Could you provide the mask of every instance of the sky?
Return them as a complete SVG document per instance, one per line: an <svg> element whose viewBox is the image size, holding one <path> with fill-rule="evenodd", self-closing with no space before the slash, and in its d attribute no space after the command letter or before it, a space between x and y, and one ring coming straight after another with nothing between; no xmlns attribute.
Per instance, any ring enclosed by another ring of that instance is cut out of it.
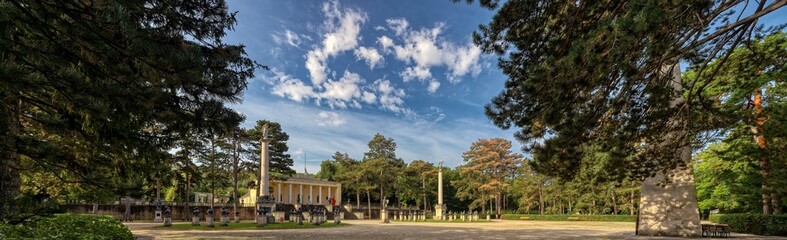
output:
<svg viewBox="0 0 787 240"><path fill-rule="evenodd" d="M494 13L475 4L453 3L447 0L419 1L370 0L366 1L263 1L228 0L230 11L237 12L238 25L223 39L228 43L245 45L248 56L259 63L270 67L270 72L260 69L250 81L241 103L230 106L248 117L243 127L252 128L257 120L264 119L279 122L290 137L288 144L296 172L317 173L321 161L328 159L338 150L360 160L368 149L367 144L377 132L397 142L396 154L406 162L418 159L434 163L441 161L450 168L462 164L462 154L477 139L504 138L513 142L512 152L521 152L521 146L513 137L514 129L502 130L492 124L484 114L483 107L502 90L506 78L496 66L496 56L484 54L472 44L471 33L490 21ZM786 23L787 9L783 8L762 18L760 22L767 26Z"/></svg>
<svg viewBox="0 0 787 240"><path fill-rule="evenodd" d="M462 163L462 155L476 139L503 138L513 141L512 151L521 152L521 146L513 138L514 130L502 130L492 124L484 114L483 106L502 90L505 77L496 67L496 56L483 54L471 41L471 34L478 26L489 22L494 13L477 6L446 1L228 1L230 11L237 11L238 26L225 37L225 42L244 44L250 58L272 70L258 70L244 94L242 103L230 106L248 117L243 127L252 128L257 120L264 119L279 122L290 137L288 143L296 171L303 172L305 167L309 173L316 173L322 160L330 159L336 151L347 153L355 159L361 159L368 148L367 144L377 132L397 142L396 154L407 163L417 159L435 163L442 161L451 168Z"/></svg>

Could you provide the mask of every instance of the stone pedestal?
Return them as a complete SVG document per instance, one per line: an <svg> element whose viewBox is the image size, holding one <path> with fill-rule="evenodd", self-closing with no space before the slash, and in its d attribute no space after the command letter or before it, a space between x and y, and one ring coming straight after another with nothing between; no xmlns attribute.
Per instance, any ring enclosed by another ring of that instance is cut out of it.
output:
<svg viewBox="0 0 787 240"><path fill-rule="evenodd" d="M486 216L486 220L489 221L491 220L490 216L491 215L487 213Z"/></svg>
<svg viewBox="0 0 787 240"><path fill-rule="evenodd" d="M296 221L298 225L303 225L303 216L299 214L300 215L296 215Z"/></svg>
<svg viewBox="0 0 787 240"><path fill-rule="evenodd" d="M364 219L364 213L362 212L353 212L353 213L357 219L362 220Z"/></svg>
<svg viewBox="0 0 787 240"><path fill-rule="evenodd" d="M195 226L199 226L200 224L199 216L193 216L192 219L192 225Z"/></svg>
<svg viewBox="0 0 787 240"><path fill-rule="evenodd" d="M164 226L166 227L170 227L172 225L171 221L171 217L164 217L163 222L164 220Z"/></svg>
<svg viewBox="0 0 787 240"><path fill-rule="evenodd" d="M381 223L390 223L390 219L388 218L389 214L388 210L385 210L381 211Z"/></svg>
<svg viewBox="0 0 787 240"><path fill-rule="evenodd" d="M435 214L433 219L442 221L443 219L444 221L443 215L444 217L444 207L440 204L436 205L435 204L434 211Z"/></svg>
<svg viewBox="0 0 787 240"><path fill-rule="evenodd" d="M206 221L207 227L215 227L214 222L214 217L211 215L207 215L206 217Z"/></svg>
<svg viewBox="0 0 787 240"><path fill-rule="evenodd" d="M235 218L234 216L235 222L235 223L239 223L240 221L240 215L239 211L236 211L235 214Z"/></svg>
<svg viewBox="0 0 787 240"><path fill-rule="evenodd" d="M651 178L647 178L642 182L641 191L640 208L638 228L638 234L648 236L669 236L692 237L701 237L702 233L696 193L691 165L684 169L677 169L670 171L670 182L664 182L664 176L661 172ZM689 150L686 154L690 154Z"/></svg>
<svg viewBox="0 0 787 240"><path fill-rule="evenodd" d="M162 211L160 210L155 210L154 217L154 222L161 222L163 221L162 216Z"/></svg>
<svg viewBox="0 0 787 240"><path fill-rule="evenodd" d="M227 216L223 216L222 215L221 220L220 226L228 226L229 221L229 217Z"/></svg>
<svg viewBox="0 0 787 240"><path fill-rule="evenodd" d="M263 215L257 215L256 217L256 221L257 227L262 227L266 226L268 222L267 220L268 220L267 216Z"/></svg>

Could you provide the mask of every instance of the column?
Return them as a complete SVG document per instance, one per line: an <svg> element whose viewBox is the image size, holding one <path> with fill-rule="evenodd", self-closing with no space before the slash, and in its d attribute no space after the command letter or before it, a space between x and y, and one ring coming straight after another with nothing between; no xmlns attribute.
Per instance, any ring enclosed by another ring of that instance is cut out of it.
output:
<svg viewBox="0 0 787 240"><path fill-rule="evenodd" d="M278 196L277 194L277 199L279 203L282 203L282 183L280 182L278 182L277 190Z"/></svg>
<svg viewBox="0 0 787 240"><path fill-rule="evenodd" d="M321 199L323 199L322 190L323 186L318 186L318 192L317 203L320 204L320 203L324 204L323 200Z"/></svg>
<svg viewBox="0 0 787 240"><path fill-rule="evenodd" d="M290 183L289 186L289 195L288 202L289 204L293 204L293 194L292 183Z"/></svg>
<svg viewBox="0 0 787 240"><path fill-rule="evenodd" d="M438 171L438 204L441 208L443 205L443 182L442 173L442 169L441 167Z"/></svg>
<svg viewBox="0 0 787 240"><path fill-rule="evenodd" d="M305 197L303 194L303 184L299 184L299 189L300 203L306 202L304 201Z"/></svg>
<svg viewBox="0 0 787 240"><path fill-rule="evenodd" d="M261 160L260 169L260 181L261 185L260 196L269 196L269 186L270 188L269 181L269 164L268 143L267 134L264 133L262 139L260 139L261 147L261 157L260 162ZM267 125L266 125L262 131L266 133Z"/></svg>
<svg viewBox="0 0 787 240"><path fill-rule="evenodd" d="M313 185L309 185L309 204L312 204L313 203L313 199L314 197L312 196L313 192Z"/></svg>
<svg viewBox="0 0 787 240"><path fill-rule="evenodd" d="M331 191L331 187L329 186L327 188L328 196L328 200L329 202L332 196ZM327 203L330 204L330 202Z"/></svg>

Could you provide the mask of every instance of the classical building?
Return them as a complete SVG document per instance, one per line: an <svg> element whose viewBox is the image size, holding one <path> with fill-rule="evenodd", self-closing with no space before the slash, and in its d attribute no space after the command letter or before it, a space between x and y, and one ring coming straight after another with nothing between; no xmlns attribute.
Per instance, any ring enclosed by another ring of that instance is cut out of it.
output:
<svg viewBox="0 0 787 240"><path fill-rule="evenodd" d="M284 181L276 180L270 180L270 184L269 191L270 195L276 199L276 203L289 204L296 204L300 195L300 203L307 205L322 205L327 206L329 210L331 205L331 199L335 199L335 205L341 205L341 183L329 181L317 178L312 175L298 173ZM240 198L243 203L255 203L258 195L256 188L250 188L248 193L244 195Z"/></svg>

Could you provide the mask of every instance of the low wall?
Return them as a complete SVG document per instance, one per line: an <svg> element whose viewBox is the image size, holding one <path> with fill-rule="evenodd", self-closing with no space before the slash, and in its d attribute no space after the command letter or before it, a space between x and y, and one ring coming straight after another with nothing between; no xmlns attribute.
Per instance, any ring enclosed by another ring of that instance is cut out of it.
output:
<svg viewBox="0 0 787 240"><path fill-rule="evenodd" d="M149 205L131 205L130 208L131 215L130 216L132 220L153 220L156 207ZM125 205L102 205L98 205L97 214L111 215L122 220L125 212ZM176 206L171 208L172 220L185 220L190 221L192 213L194 207L189 206L187 211L184 211L184 206ZM88 213L93 213L93 204L68 204L63 206L67 212L83 214ZM254 207L238 207L241 220L253 220L255 216L256 212ZM214 210L214 219L220 219L221 215L221 207L215 205ZM200 212L200 218L204 219L208 206L197 206ZM233 213L230 214L230 219L234 219ZM232 207L229 207L229 208L232 213Z"/></svg>

